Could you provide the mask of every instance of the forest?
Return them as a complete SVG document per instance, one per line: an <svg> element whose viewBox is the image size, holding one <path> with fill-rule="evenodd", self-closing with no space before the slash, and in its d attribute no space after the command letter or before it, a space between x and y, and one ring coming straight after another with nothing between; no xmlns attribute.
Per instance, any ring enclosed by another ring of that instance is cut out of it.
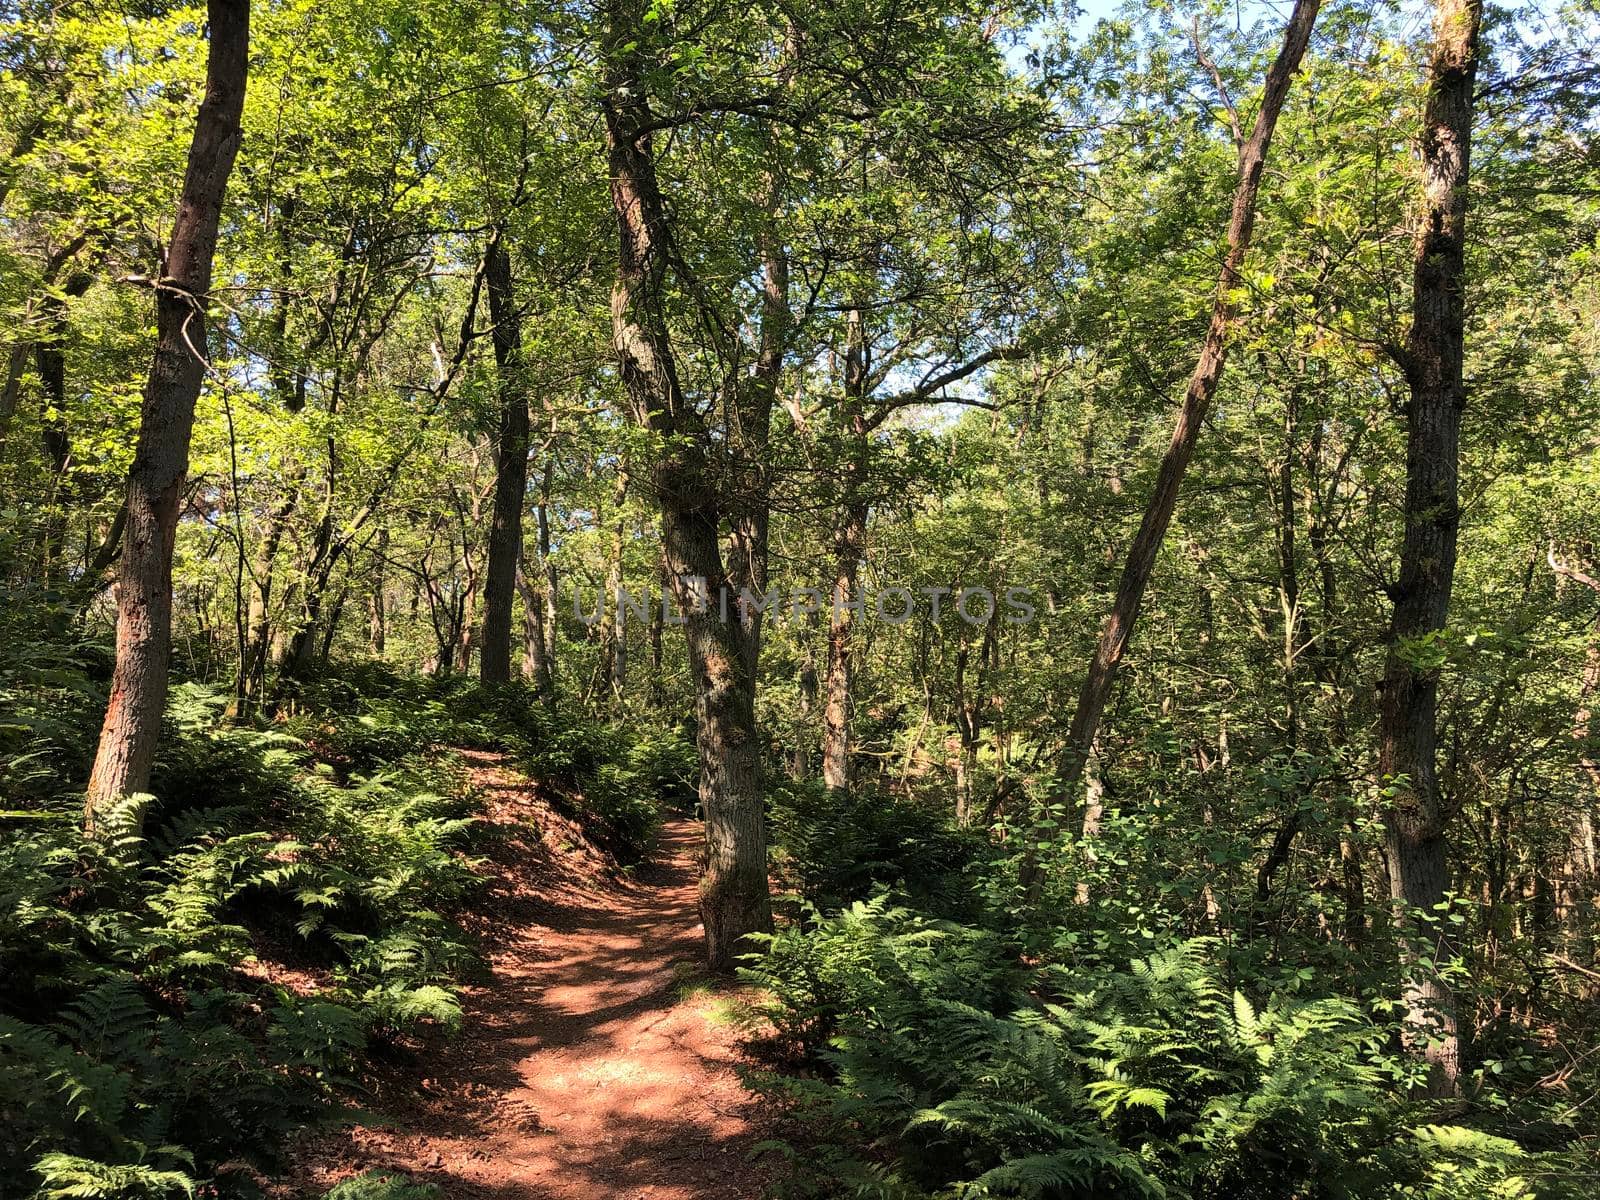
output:
<svg viewBox="0 0 1600 1200"><path fill-rule="evenodd" d="M1600 1188L1600 4L1569 0L0 0L0 1200L984 1200L1581 1200Z"/></svg>

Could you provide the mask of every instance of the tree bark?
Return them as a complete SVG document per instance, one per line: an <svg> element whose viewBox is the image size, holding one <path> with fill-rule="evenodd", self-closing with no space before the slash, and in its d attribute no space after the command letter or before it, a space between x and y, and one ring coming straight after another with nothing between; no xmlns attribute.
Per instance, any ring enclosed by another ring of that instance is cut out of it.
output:
<svg viewBox="0 0 1600 1200"><path fill-rule="evenodd" d="M824 783L831 790L848 789L851 778L851 746L850 723L854 685L854 626L857 615L848 602L858 595L859 570L864 551L868 512L865 503L847 503L835 533L835 577L832 589L823 692L822 770Z"/></svg>
<svg viewBox="0 0 1600 1200"><path fill-rule="evenodd" d="M642 15L628 0L615 0L606 9L607 92L603 104L612 199L619 230L618 268L611 295L613 342L620 375L637 423L661 437L663 446L649 478L661 509L662 540L670 587L682 611L695 693L707 855L699 891L708 962L713 970L731 970L738 955L752 948L745 937L771 929L764 816L759 787L759 748L754 713L754 681L742 624L721 619L720 598L729 578L722 561L720 539L722 513L712 469L709 432L681 388L665 310L669 224L658 183L650 133L652 118L644 83Z"/></svg>
<svg viewBox="0 0 1600 1200"><path fill-rule="evenodd" d="M812 625L817 617L815 612L808 614L808 626L801 636L804 641L803 657L799 666L797 681L799 693L794 745L791 751L789 770L792 780L803 781L812 777L812 750L815 743L812 720L818 697L818 677Z"/></svg>
<svg viewBox="0 0 1600 1200"><path fill-rule="evenodd" d="M1291 83L1308 43L1321 0L1296 0L1277 56L1267 74L1261 105L1250 137L1240 149L1237 168L1238 178L1227 235L1227 249L1215 293L1208 330L1138 531L1129 550L1111 612L1105 624L1079 696L1060 777L1061 795L1070 799L1081 779L1152 571L1171 520L1202 425L1223 374L1230 335L1236 322L1233 299L1251 239L1260 184L1275 127Z"/></svg>
<svg viewBox="0 0 1600 1200"><path fill-rule="evenodd" d="M1597 841L1595 819L1596 800L1600 798L1600 760L1593 748L1592 720L1595 697L1600 691L1600 618L1591 630L1571 734L1579 749L1580 762L1588 789L1580 798L1573 815L1567 855L1566 879L1562 897L1562 917L1582 937L1590 920L1597 873Z"/></svg>
<svg viewBox="0 0 1600 1200"><path fill-rule="evenodd" d="M1281 678L1284 690L1284 747L1292 757L1298 752L1300 741L1300 717L1298 668L1302 649L1303 619L1297 555L1296 489L1293 466L1297 448L1299 421L1299 378L1290 389L1285 401L1284 438L1273 487L1278 519L1277 537L1280 611L1282 617ZM1257 872L1252 934L1266 934L1269 924L1268 908L1276 875L1289 860L1303 820L1299 792L1289 796L1290 806ZM1302 359L1300 373L1303 378L1305 366Z"/></svg>
<svg viewBox="0 0 1600 1200"><path fill-rule="evenodd" d="M86 825L91 832L120 799L147 790L165 704L171 646L172 558L196 404L207 366L206 305L224 195L242 137L240 122L248 72L249 0L208 0L209 41L205 95L199 109L167 255L156 295L158 341L142 404L140 429L128 483L128 514L119 581L116 657L109 701L86 799Z"/></svg>
<svg viewBox="0 0 1600 1200"><path fill-rule="evenodd" d="M488 256L486 279L500 392L499 434L496 449L496 484L484 584L484 613L480 654L480 680L485 684L507 683L511 678L512 621L518 569L522 554L522 516L526 499L530 420L523 380L520 317L513 297L511 261L500 236Z"/></svg>
<svg viewBox="0 0 1600 1200"><path fill-rule="evenodd" d="M12 345L7 354L7 364L3 380L0 384L0 449L4 446L17 406L21 391L21 386L30 350L29 344L25 341L18 341Z"/></svg>
<svg viewBox="0 0 1600 1200"><path fill-rule="evenodd" d="M1474 83L1482 9L1480 0L1436 0L1435 35L1422 128L1423 208L1415 246L1411 331L1402 358L1410 387L1404 532L1398 580L1390 591L1394 604L1380 704L1379 773L1394 795L1385 812L1386 848L1392 896L1405 943L1409 977L1403 985L1410 1045L1431 1065L1430 1092L1453 1095L1459 1088L1459 1045L1455 1003L1448 984L1434 965L1453 951L1447 923L1421 928L1414 914L1435 912L1450 884L1445 835L1446 815L1439 791L1436 758L1437 667L1429 665L1427 640L1446 628L1457 550L1459 432L1466 397L1463 379L1465 233Z"/></svg>
<svg viewBox="0 0 1600 1200"><path fill-rule="evenodd" d="M1585 786L1571 815L1563 879L1557 895L1558 914L1577 944L1585 944L1587 926L1592 920L1590 909L1600 863L1595 820L1596 801L1600 799L1600 757L1595 753L1593 724L1595 697L1600 694L1600 616L1591 623L1571 729ZM1600 597L1600 579L1578 564L1562 561L1552 543L1547 560L1560 579L1570 579L1589 588Z"/></svg>
<svg viewBox="0 0 1600 1200"><path fill-rule="evenodd" d="M264 693L267 667L271 654L271 597L274 573L279 547L299 500L303 472L296 472L285 495L271 511L250 568L251 588L247 611L246 650L237 670L235 690L235 715L240 715Z"/></svg>

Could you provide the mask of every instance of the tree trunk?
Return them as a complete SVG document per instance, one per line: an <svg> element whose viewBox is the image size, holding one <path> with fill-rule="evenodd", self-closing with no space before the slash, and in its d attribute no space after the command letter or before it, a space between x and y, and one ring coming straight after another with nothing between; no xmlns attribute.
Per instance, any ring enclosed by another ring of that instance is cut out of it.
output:
<svg viewBox="0 0 1600 1200"><path fill-rule="evenodd" d="M240 715L264 693L267 667L271 653L271 594L277 553L289 521L298 503L301 477L291 479L288 493L272 510L251 566L251 592L248 606L246 648L236 676L235 697L235 715Z"/></svg>
<svg viewBox="0 0 1600 1200"><path fill-rule="evenodd" d="M607 93L603 103L612 198L619 231L618 269L611 296L613 341L620 376L637 422L662 438L663 447L650 475L661 510L662 543L672 590L681 609L695 691L707 853L699 897L711 969L727 971L750 946L745 936L771 929L764 816L759 787L759 747L754 712L754 684L743 625L719 619L720 597L728 581L720 551L721 512L709 459L711 435L681 389L665 311L668 220L658 185L649 129L653 121L643 80L647 70L639 50L642 14L625 0L607 6L604 52L608 61Z"/></svg>
<svg viewBox="0 0 1600 1200"><path fill-rule="evenodd" d="M558 675L558 578L552 555L549 510L555 463L553 457L547 460L541 479L538 499L535 506L536 528L536 545L543 587L542 624L541 631L544 643L543 674L534 678L536 689L547 703L555 703Z"/></svg>
<svg viewBox="0 0 1600 1200"><path fill-rule="evenodd" d="M1458 1091L1460 1062L1455 1003L1448 984L1432 966L1452 953L1447 922L1421 929L1413 918L1417 910L1432 915L1449 888L1444 809L1439 792L1436 761L1437 668L1429 665L1427 640L1446 628L1457 549L1459 432L1463 407L1464 245L1474 86L1481 0L1438 0L1422 136L1424 207L1416 241L1411 333L1402 356L1410 387L1404 534L1381 694L1379 772L1394 796L1384 815L1392 898L1407 946L1408 975L1404 990L1410 1044L1431 1066L1430 1090L1441 1095Z"/></svg>
<svg viewBox="0 0 1600 1200"><path fill-rule="evenodd" d="M700 885L701 913L706 935L708 963L715 970L731 970L737 956L753 948L743 941L748 934L771 930L764 814L759 786L759 745L754 712L755 680L746 672L739 626L719 619L716 597L724 584L714 523L703 511L685 511L675 506L664 506L662 521L663 540L677 601L685 610L685 632L696 689L697 741L702 772L700 798L705 817L706 862ZM696 467L670 462L656 472L663 493ZM709 582L710 601L699 606L694 584L701 578Z"/></svg>
<svg viewBox="0 0 1600 1200"><path fill-rule="evenodd" d="M526 562L519 566L516 583L523 602L524 650L522 670L523 678L529 682L538 696L548 698L550 690L549 669L546 656L544 598L540 590L528 577Z"/></svg>
<svg viewBox="0 0 1600 1200"><path fill-rule="evenodd" d="M21 386L31 346L25 341L18 341L12 345L8 353L4 380L0 384L0 449L3 447L20 398Z"/></svg>
<svg viewBox="0 0 1600 1200"><path fill-rule="evenodd" d="M1562 884L1558 891L1558 913L1573 944L1584 947L1587 943L1593 896L1600 864L1595 823L1596 800L1600 800L1600 757L1595 753L1593 724L1595 697L1600 694L1600 616L1591 625L1570 734L1577 747L1579 766L1584 776L1584 788L1572 813ZM1560 578L1574 580L1600 594L1600 579L1579 565L1560 560L1553 544L1548 552L1548 561ZM1584 958L1593 959L1593 951L1585 951Z"/></svg>
<svg viewBox="0 0 1600 1200"><path fill-rule="evenodd" d="M1595 835L1593 812L1595 802L1600 796L1600 760L1592 746L1592 721L1595 698L1600 692L1600 619L1592 629L1581 682L1579 705L1575 712L1571 736L1580 747L1580 761L1589 789L1589 795L1582 805L1574 829L1574 847L1577 854L1576 861L1585 888L1592 882L1597 870Z"/></svg>
<svg viewBox="0 0 1600 1200"><path fill-rule="evenodd" d="M835 577L830 595L831 603L824 688L822 763L824 784L831 790L847 789L850 782L850 722L854 663L852 637L855 612L848 603L857 594L859 567L864 555L869 510L865 494L870 435L866 427L864 406L870 366L869 349L858 309L849 314L841 420L850 451L841 482L842 503L837 515L834 535Z"/></svg>
<svg viewBox="0 0 1600 1200"><path fill-rule="evenodd" d="M625 544L626 522L624 511L628 490L627 468L624 462L619 465L614 488L611 538L608 553L602 603L602 616L599 628L601 673L601 683L606 703L623 698L626 681L626 608L621 595L623 588L623 556Z"/></svg>
<svg viewBox="0 0 1600 1200"><path fill-rule="evenodd" d="M853 630L856 614L847 601L857 596L859 567L863 557L868 510L864 504L852 503L844 507L836 533L835 577L832 590L823 693L823 728L822 767L824 784L830 789L848 789L851 776L850 720L854 675Z"/></svg>
<svg viewBox="0 0 1600 1200"><path fill-rule="evenodd" d="M658 568L657 586L653 594L649 627L650 675L649 682L649 700L652 707L658 709L664 708L666 701L664 650L664 633L665 615L663 609L663 601L668 589L664 565Z"/></svg>
<svg viewBox="0 0 1600 1200"><path fill-rule="evenodd" d="M242 135L240 124L248 67L249 0L208 0L209 44L205 95L198 112L181 195L156 296L158 341L142 404L140 429L128 483L128 514L119 580L116 656L109 701L87 794L86 825L91 830L122 798L147 790L165 705L171 645L172 559L196 403L207 366L206 302L225 191Z"/></svg>
<svg viewBox="0 0 1600 1200"><path fill-rule="evenodd" d="M808 614L808 626L802 635L805 645L798 675L799 697L794 745L790 756L790 777L798 782L811 778L814 740L812 717L818 698L818 677L814 647L814 624L817 614L813 612Z"/></svg>
<svg viewBox="0 0 1600 1200"><path fill-rule="evenodd" d="M334 449L330 439L328 447L329 464L326 481L327 492L313 538L310 558L297 591L300 601L300 615L289 636L288 647L280 666L281 675L291 678L304 677L312 668L318 621L321 616L324 596L343 550L343 544L335 541L334 503L335 476L333 468Z"/></svg>
<svg viewBox="0 0 1600 1200"><path fill-rule="evenodd" d="M1209 327L1140 527L1129 550L1111 612L1105 624L1078 699L1060 779L1060 793L1069 800L1078 788L1155 562L1171 520L1188 464L1225 366L1228 339L1235 322L1233 297L1251 238L1260 183L1278 117L1309 40L1321 0L1296 0L1277 56L1267 74L1262 101L1252 133L1239 151L1237 183L1227 235L1227 249L1214 298Z"/></svg>
<svg viewBox="0 0 1600 1200"><path fill-rule="evenodd" d="M972 825L976 811L976 792L978 757L984 732L985 718L992 706L991 686L993 673L999 666L999 644L998 635L999 607L995 604L976 646L964 635L954 658L955 723L959 740L959 755L956 766L956 825L964 826ZM974 647L976 651L976 669L972 671ZM968 684L969 670L973 676L970 688Z"/></svg>
<svg viewBox="0 0 1600 1200"><path fill-rule="evenodd" d="M487 291L494 329L493 344L499 378L500 419L496 458L496 485L484 585L484 613L480 654L480 680L485 684L507 683L511 678L512 621L518 569L522 554L522 517L526 496L530 422L526 395L523 386L520 317L514 302L510 257L499 236L487 259Z"/></svg>
<svg viewBox="0 0 1600 1200"><path fill-rule="evenodd" d="M1274 489L1278 520L1277 538L1280 612L1282 617L1281 678L1284 690L1284 745L1292 758L1299 750L1300 728L1298 664L1302 648L1302 610L1296 544L1297 539L1296 490L1293 470L1299 423L1298 379L1286 398L1284 436ZM1252 934L1268 932L1268 908L1276 876L1289 860L1303 820L1301 798L1298 791L1288 797L1290 806L1257 872Z"/></svg>
<svg viewBox="0 0 1600 1200"><path fill-rule="evenodd" d="M317 653L317 662L320 668L326 665L330 657L340 620L349 596L349 586L347 582L340 590L328 612L324 622L322 635Z"/></svg>

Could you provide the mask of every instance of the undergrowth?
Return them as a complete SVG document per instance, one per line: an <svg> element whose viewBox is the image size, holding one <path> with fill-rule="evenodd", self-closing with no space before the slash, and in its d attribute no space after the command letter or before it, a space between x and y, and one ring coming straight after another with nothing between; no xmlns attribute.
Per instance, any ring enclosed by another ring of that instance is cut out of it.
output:
<svg viewBox="0 0 1600 1200"><path fill-rule="evenodd" d="M478 953L454 919L479 892L477 801L455 747L509 748L530 772L547 773L555 791L624 860L646 850L663 792L674 803L681 758L665 740L636 742L553 715L517 688L489 693L463 684L410 680L371 667L330 674L298 689L288 718L237 725L224 719L227 697L194 682L175 686L151 794L130 800L96 839L80 833L81 790L103 705L104 652L17 639L0 649L0 810L0 1199L259 1195L285 1133L358 1102L375 1052L455 1030L461 1017L456 988L480 969ZM374 1179L371 1195L422 1195Z"/></svg>
<svg viewBox="0 0 1600 1200"><path fill-rule="evenodd" d="M756 995L744 1015L755 1060L746 1082L786 1119L770 1148L791 1162L780 1196L960 1200L994 1197L1076 1200L1107 1196L1257 1200L1371 1200L1588 1196L1600 1181L1593 1128L1571 1093L1539 1094L1535 1074L1493 1076L1462 1101L1419 1099L1417 1067L1398 1045L1391 1014L1362 996L1312 993L1299 973L1285 976L1299 987L1262 992L1235 985L1237 948L1208 937L1163 937L1144 927L1148 913L1115 914L1114 892L1087 906L1059 897L1019 903L1016 856L974 843L908 802L801 790L786 793L773 814L782 860L804 902L741 973Z"/></svg>

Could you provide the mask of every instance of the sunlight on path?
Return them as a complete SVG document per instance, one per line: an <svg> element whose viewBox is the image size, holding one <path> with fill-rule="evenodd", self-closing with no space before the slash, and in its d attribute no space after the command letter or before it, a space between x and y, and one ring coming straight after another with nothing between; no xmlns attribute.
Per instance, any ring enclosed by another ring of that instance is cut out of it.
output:
<svg viewBox="0 0 1600 1200"><path fill-rule="evenodd" d="M714 1019L714 999L683 990L702 954L694 862L699 826L680 820L665 826L657 859L633 880L528 880L529 871L548 866L550 834L497 867L494 925L480 932L490 947L493 981L467 996L464 1030L458 1040L434 1047L416 1095L398 1102L394 1129L352 1129L318 1154L338 1155L338 1174L380 1168L404 1170L439 1187L450 1200L740 1200L761 1195L761 1172L746 1156L759 1135L749 1124L753 1103L734 1076L734 1033ZM518 792L527 800L527 785L498 766L495 755L470 755L475 780L517 820Z"/></svg>

